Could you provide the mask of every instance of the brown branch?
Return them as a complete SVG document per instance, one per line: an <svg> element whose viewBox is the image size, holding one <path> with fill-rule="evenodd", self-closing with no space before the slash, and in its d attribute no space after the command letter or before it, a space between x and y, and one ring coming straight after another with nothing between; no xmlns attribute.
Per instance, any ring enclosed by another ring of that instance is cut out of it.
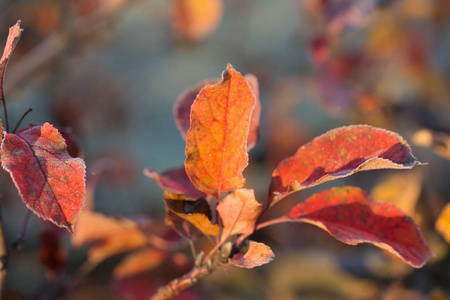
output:
<svg viewBox="0 0 450 300"><path fill-rule="evenodd" d="M210 274L215 271L224 267L228 265L228 259L230 255L232 248L231 242L227 242L219 251L217 251L213 261L209 259L203 264L204 253L202 252L197 256L195 266L187 273L181 277L173 280L164 286L160 287L156 293L149 300L166 300L171 298L179 294L183 290L192 286L198 282L198 280Z"/></svg>
<svg viewBox="0 0 450 300"><path fill-rule="evenodd" d="M2 298L7 270L8 253L5 240L1 216L0 214L0 298Z"/></svg>

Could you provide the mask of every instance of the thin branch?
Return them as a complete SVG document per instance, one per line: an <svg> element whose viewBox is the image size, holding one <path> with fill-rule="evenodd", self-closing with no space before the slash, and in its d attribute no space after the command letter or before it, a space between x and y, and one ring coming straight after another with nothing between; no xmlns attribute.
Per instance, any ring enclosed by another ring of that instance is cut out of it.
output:
<svg viewBox="0 0 450 300"><path fill-rule="evenodd" d="M18 122L13 131L13 133L15 133L23 120L28 113L32 112L32 108L29 108L22 116L20 120Z"/></svg>
<svg viewBox="0 0 450 300"><path fill-rule="evenodd" d="M32 211L28 209L27 208L25 216L22 222L21 230L19 236L15 242L13 244L13 249L20 250L25 240L25 237L28 223L30 218L32 214Z"/></svg>

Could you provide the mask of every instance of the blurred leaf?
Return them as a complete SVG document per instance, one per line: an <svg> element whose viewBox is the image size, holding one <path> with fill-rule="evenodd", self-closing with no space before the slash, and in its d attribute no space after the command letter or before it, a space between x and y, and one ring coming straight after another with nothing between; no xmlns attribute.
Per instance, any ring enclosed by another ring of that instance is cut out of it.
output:
<svg viewBox="0 0 450 300"><path fill-rule="evenodd" d="M154 179L162 189L178 194L184 194L192 198L196 199L201 198L206 196L206 194L196 189L192 183L187 175L184 167L179 167L181 168L171 169L166 171L160 174L149 168L144 169L144 174L148 177Z"/></svg>
<svg viewBox="0 0 450 300"><path fill-rule="evenodd" d="M293 208L285 218L292 222L307 222L325 230L340 241L352 245L368 242L395 254L407 263L416 268L422 267L431 255L430 251L422 235L414 221L394 205L386 203L372 201L368 195L360 189L355 187L339 187L317 193Z"/></svg>
<svg viewBox="0 0 450 300"><path fill-rule="evenodd" d="M414 133L412 140L415 145L423 147L428 147L432 149L435 153L448 160L450 160L450 136L443 132L438 132L426 129L422 129Z"/></svg>
<svg viewBox="0 0 450 300"><path fill-rule="evenodd" d="M135 275L152 270L160 265L165 261L168 256L168 253L164 251L152 249L142 249L128 255L116 266L113 272L113 277L119 279Z"/></svg>
<svg viewBox="0 0 450 300"><path fill-rule="evenodd" d="M359 171L378 169L410 169L419 163L412 154L409 146L405 140L396 133L365 125L354 125L331 130L299 148L295 154L279 163L273 173L270 191L270 199L272 205L289 194L327 181L349 176Z"/></svg>
<svg viewBox="0 0 450 300"><path fill-rule="evenodd" d="M255 105L255 97L246 79L229 64L223 73L221 83L203 88L192 105L191 112L191 121L190 128L187 134L186 151L186 172L196 188L217 198L221 191L228 191L240 188L244 185L245 179L242 174L248 163L247 144L251 115Z"/></svg>
<svg viewBox="0 0 450 300"><path fill-rule="evenodd" d="M0 97L4 97L4 83L5 73L7 65L18 42L22 33L22 29L20 27L21 22L17 20L17 23L9 29L9 33L3 54L0 60Z"/></svg>
<svg viewBox="0 0 450 300"><path fill-rule="evenodd" d="M395 205L408 214L413 217L416 222L420 224L420 216L416 212L416 205L421 193L421 182L422 178L417 173L409 172L402 174L395 174L385 178L382 182L376 185L371 192L371 197L377 201L387 202Z"/></svg>
<svg viewBox="0 0 450 300"><path fill-rule="evenodd" d="M231 263L237 267L248 268L248 269L260 266L264 264L268 263L274 259L274 255L271 249L266 244L250 241L249 248L245 254L239 253L235 254L230 260Z"/></svg>
<svg viewBox="0 0 450 300"><path fill-rule="evenodd" d="M450 202L449 204L448 202L442 210L436 222L436 230L441 233L441 234L450 245Z"/></svg>
<svg viewBox="0 0 450 300"><path fill-rule="evenodd" d="M175 35L180 39L195 42L200 41L204 39L217 29L221 21L223 13L223 5L221 0L171 0L172 26Z"/></svg>

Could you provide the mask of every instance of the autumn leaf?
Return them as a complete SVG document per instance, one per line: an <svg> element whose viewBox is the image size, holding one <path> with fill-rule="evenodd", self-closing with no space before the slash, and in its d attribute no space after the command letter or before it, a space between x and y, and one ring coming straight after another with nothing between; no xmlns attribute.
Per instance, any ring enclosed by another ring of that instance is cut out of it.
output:
<svg viewBox="0 0 450 300"><path fill-rule="evenodd" d="M185 195L181 195L172 193L166 190L163 197L167 207L167 209L189 222L206 235L219 235L219 228L217 224L212 224L211 219L211 211L209 205L205 199L194 199L190 198Z"/></svg>
<svg viewBox="0 0 450 300"><path fill-rule="evenodd" d="M230 236L236 234L251 234L254 230L255 223L262 210L262 204L255 199L254 191L250 189L239 189L229 194L221 201L217 207L217 211L219 212L223 225L222 241L226 239Z"/></svg>
<svg viewBox="0 0 450 300"><path fill-rule="evenodd" d="M184 167L180 167L182 168L171 169L159 174L151 168L144 169L144 175L157 181L158 185L164 190L168 190L176 194L184 194L192 198L196 199L206 197L206 194L196 189L192 183L187 175Z"/></svg>
<svg viewBox="0 0 450 300"><path fill-rule="evenodd" d="M450 203L447 203L445 207L442 210L436 222L435 226L437 231L440 232L447 242L450 243Z"/></svg>
<svg viewBox="0 0 450 300"><path fill-rule="evenodd" d="M365 125L354 125L331 130L299 148L295 154L279 163L272 176L270 191L270 200L272 205L289 194L293 192L314 186L327 181L349 176L359 171L377 169L410 169L419 163L412 154L409 146L405 140L397 134L386 130Z"/></svg>
<svg viewBox="0 0 450 300"><path fill-rule="evenodd" d="M187 89L180 94L175 103L173 110L174 112L175 122L180 132L183 139L185 139L190 126L190 112L192 104L203 87L210 85L216 84L221 80L217 78L212 79L207 79L197 84L193 87ZM261 104L259 96L259 84L257 78L252 74L247 74L243 76L249 84L255 96L256 104L252 114L247 142L247 149L250 150L256 145L259 139L259 128L261 109Z"/></svg>
<svg viewBox="0 0 450 300"><path fill-rule="evenodd" d="M412 266L417 268L422 267L431 255L430 251L419 229L412 219L394 205L387 203L373 201L365 192L358 188L346 186L323 191L315 194L303 202L294 207L288 214L280 219L289 222L306 222L322 228L338 240L347 244L354 245L361 243L371 243L393 253Z"/></svg>
<svg viewBox="0 0 450 300"><path fill-rule="evenodd" d="M10 174L23 201L30 210L45 220L49 220L60 227L64 227L73 233L73 226L84 205L85 197L85 165L83 160L79 158L72 158L67 152L67 147L59 132L50 124L46 123L40 126L36 126L22 130L16 134L4 133L4 138L1 145L1 159L2 167Z"/></svg>
<svg viewBox="0 0 450 300"><path fill-rule="evenodd" d="M217 198L220 192L234 190L242 187L246 183L242 173L248 163L247 144L251 116L255 106L255 97L250 86L243 76L228 65L222 76L222 81L215 85L204 87L194 102L191 109L191 121L190 128L187 134L185 166L186 172L196 188Z"/></svg>
<svg viewBox="0 0 450 300"><path fill-rule="evenodd" d="M1 96L3 100L4 98L4 81L5 73L7 65L18 42L22 33L22 29L20 27L20 21L17 21L17 23L9 29L9 33L3 54L0 60L0 98Z"/></svg>
<svg viewBox="0 0 450 300"><path fill-rule="evenodd" d="M106 216L100 213L88 211L84 211L81 215L76 225L76 234L72 236L72 244L75 248L93 242L98 242L89 249L88 256L90 265L94 265L113 255L148 245L148 238L140 228L137 223L132 220L126 219L120 219Z"/></svg>
<svg viewBox="0 0 450 300"><path fill-rule="evenodd" d="M135 275L152 270L160 265L165 261L169 254L165 251L149 248L145 248L130 254L119 263L115 268L113 272L113 276L118 279L119 279Z"/></svg>
<svg viewBox="0 0 450 300"><path fill-rule="evenodd" d="M174 33L180 39L194 42L199 41L205 38L213 32L214 32L219 25L223 14L223 5L221 0L171 0L172 26Z"/></svg>
<svg viewBox="0 0 450 300"><path fill-rule="evenodd" d="M237 267L248 268L248 269L260 266L264 264L268 263L273 260L274 256L273 252L267 245L253 241L250 241L248 250L245 254L239 253L235 254L230 260L231 263Z"/></svg>

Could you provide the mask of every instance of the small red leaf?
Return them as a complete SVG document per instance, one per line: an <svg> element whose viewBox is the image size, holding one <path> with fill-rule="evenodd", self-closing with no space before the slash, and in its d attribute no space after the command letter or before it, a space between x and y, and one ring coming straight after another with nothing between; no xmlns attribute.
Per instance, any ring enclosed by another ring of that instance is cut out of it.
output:
<svg viewBox="0 0 450 300"><path fill-rule="evenodd" d="M236 234L251 234L254 230L255 223L262 209L262 205L255 198L254 191L250 189L239 189L226 196L219 204L217 207L217 211L218 211L222 220L223 226L222 240L226 239L230 236Z"/></svg>
<svg viewBox="0 0 450 300"><path fill-rule="evenodd" d="M252 268L260 266L264 264L268 263L274 259L274 255L271 249L266 244L250 241L249 248L245 254L239 253L235 254L230 260L232 264L238 267L247 268Z"/></svg>
<svg viewBox="0 0 450 300"><path fill-rule="evenodd" d="M431 255L430 251L419 229L412 219L394 205L387 203L373 201L365 192L358 188L349 186L330 189L315 194L303 202L294 207L285 218L289 221L296 222L306 222L324 229L340 241L352 245L363 243L370 243L394 253L407 263L414 267L422 267Z"/></svg>
<svg viewBox="0 0 450 300"><path fill-rule="evenodd" d="M352 175L359 171L377 169L410 169L419 163L412 154L409 146L405 140L397 134L386 130L365 125L356 125L334 129L316 138L299 148L295 154L279 163L272 176L272 181L270 191L270 200L272 205L289 194L296 191L320 184L327 181Z"/></svg>
<svg viewBox="0 0 450 300"><path fill-rule="evenodd" d="M13 52L20 38L22 31L20 27L20 21L17 21L16 24L9 29L9 33L3 54L0 60L0 96L1 98L4 94L3 86L6 68L10 58L11 58Z"/></svg>
<svg viewBox="0 0 450 300"><path fill-rule="evenodd" d="M15 134L3 133L5 134L1 147L1 153L2 167L10 174L23 201L29 209L45 220L49 220L60 227L64 227L73 233L73 226L84 205L85 195L85 165L83 160L79 158L73 158L67 153L66 144L60 134L51 124L46 124L25 129Z"/></svg>
<svg viewBox="0 0 450 300"><path fill-rule="evenodd" d="M218 197L219 192L234 190L242 187L246 183L242 173L248 163L247 144L251 116L255 106L255 97L250 86L243 76L228 65L224 72L222 81L215 85L204 87L194 102L191 109L190 128L187 134L185 167L186 172L196 188L206 193Z"/></svg>
<svg viewBox="0 0 450 300"><path fill-rule="evenodd" d="M190 112L192 104L203 87L210 85L216 84L221 80L217 78L212 79L207 79L195 85L194 87L187 89L180 94L175 103L173 108L175 120L175 122L180 132L183 139L185 139L190 126ZM259 139L259 128L261 109L261 103L259 97L259 86L257 78L252 74L247 74L243 76L249 84L255 96L256 104L252 114L247 143L248 150L252 149L257 143Z"/></svg>
<svg viewBox="0 0 450 300"><path fill-rule="evenodd" d="M155 180L162 189L170 191L177 194L184 194L192 198L196 199L201 198L206 196L206 194L196 189L192 183L187 175L184 167L172 169L159 174L152 169L148 168L144 169L144 175Z"/></svg>

